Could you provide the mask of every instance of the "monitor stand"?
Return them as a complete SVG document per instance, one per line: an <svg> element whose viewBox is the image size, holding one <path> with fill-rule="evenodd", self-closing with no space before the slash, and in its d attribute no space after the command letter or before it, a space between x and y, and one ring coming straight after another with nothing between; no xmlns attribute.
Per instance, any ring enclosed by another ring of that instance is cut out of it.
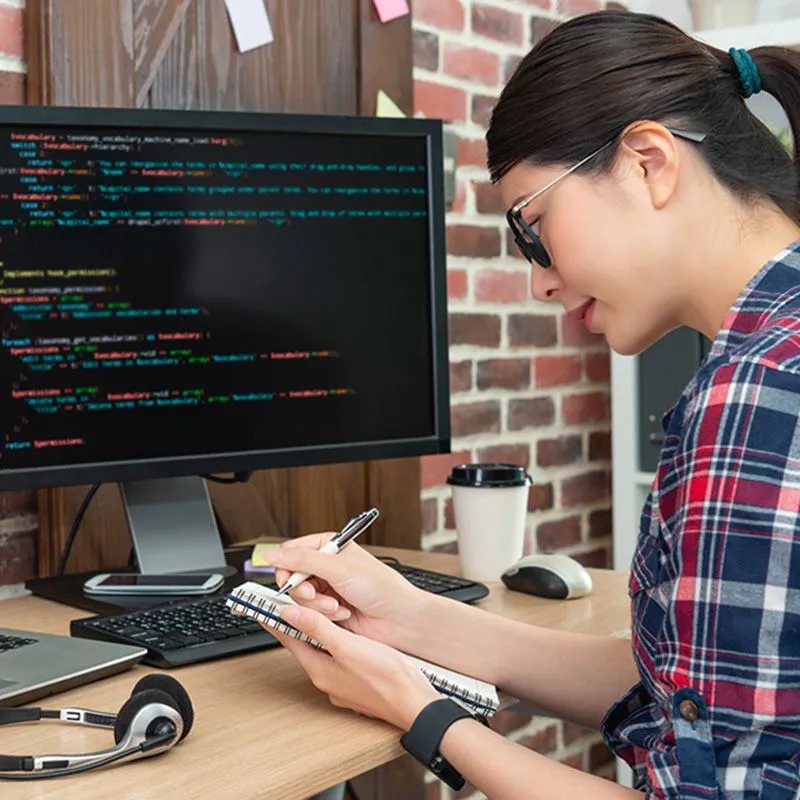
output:
<svg viewBox="0 0 800 800"><path fill-rule="evenodd" d="M136 481L120 483L120 489L139 571L144 574L153 573L159 574L179 572L214 572L229 576L236 574L237 568L227 565L206 482L199 476Z"/></svg>

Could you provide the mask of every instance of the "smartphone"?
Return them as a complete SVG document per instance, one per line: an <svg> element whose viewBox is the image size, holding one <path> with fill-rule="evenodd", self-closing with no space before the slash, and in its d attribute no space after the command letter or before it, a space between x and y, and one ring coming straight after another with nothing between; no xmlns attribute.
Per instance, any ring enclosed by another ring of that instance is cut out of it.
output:
<svg viewBox="0 0 800 800"><path fill-rule="evenodd" d="M84 591L89 594L113 594L194 595L210 593L221 587L224 579L222 575L214 573L196 574L145 574L123 573L103 573L88 579L84 584Z"/></svg>

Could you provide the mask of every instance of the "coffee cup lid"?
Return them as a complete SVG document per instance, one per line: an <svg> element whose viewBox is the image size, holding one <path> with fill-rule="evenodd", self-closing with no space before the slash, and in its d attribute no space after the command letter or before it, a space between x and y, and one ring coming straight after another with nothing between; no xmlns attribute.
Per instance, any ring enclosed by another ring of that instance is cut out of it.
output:
<svg viewBox="0 0 800 800"><path fill-rule="evenodd" d="M528 486L532 484L532 479L523 466L499 463L476 463L472 464L464 464L454 467L447 479L447 483L454 486L494 488Z"/></svg>

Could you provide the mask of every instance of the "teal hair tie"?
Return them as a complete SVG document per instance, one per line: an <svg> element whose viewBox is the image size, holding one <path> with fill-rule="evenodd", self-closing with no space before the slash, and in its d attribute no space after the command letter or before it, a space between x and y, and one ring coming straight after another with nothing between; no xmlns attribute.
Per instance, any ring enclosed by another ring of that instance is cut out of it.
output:
<svg viewBox="0 0 800 800"><path fill-rule="evenodd" d="M760 92L762 88L762 82L760 73L754 61L748 51L744 49L731 47L728 52L735 64L737 71L742 91L742 94L745 99Z"/></svg>

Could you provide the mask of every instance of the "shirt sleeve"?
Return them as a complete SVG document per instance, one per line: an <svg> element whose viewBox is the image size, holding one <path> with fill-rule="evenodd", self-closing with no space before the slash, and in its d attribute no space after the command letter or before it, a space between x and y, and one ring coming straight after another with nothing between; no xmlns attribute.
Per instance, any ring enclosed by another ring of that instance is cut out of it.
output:
<svg viewBox="0 0 800 800"><path fill-rule="evenodd" d="M760 362L726 363L698 381L677 434L668 437L664 447L673 449L660 486L659 510L664 537L666 611L657 647L655 680L666 698L687 687L699 692L707 705L715 756L723 789L734 793L757 785L765 763L781 764L800 753L800 539L800 375Z"/></svg>

